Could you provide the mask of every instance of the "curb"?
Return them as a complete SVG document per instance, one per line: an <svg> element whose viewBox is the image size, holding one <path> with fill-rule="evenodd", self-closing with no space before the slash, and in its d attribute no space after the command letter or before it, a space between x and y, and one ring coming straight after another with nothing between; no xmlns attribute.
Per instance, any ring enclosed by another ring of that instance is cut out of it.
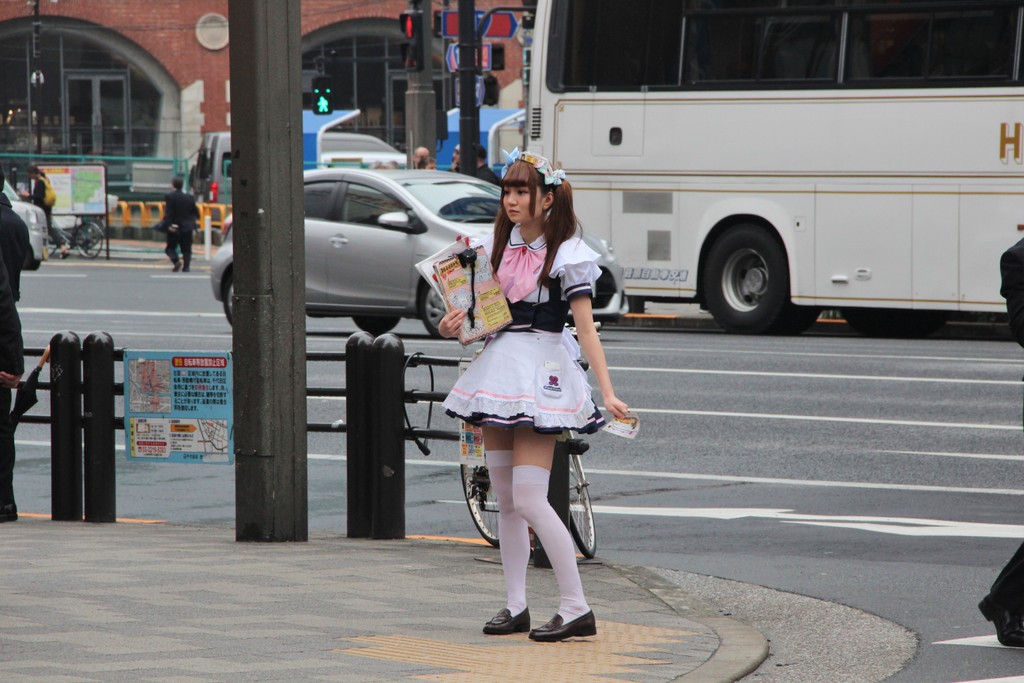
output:
<svg viewBox="0 0 1024 683"><path fill-rule="evenodd" d="M769 656L768 642L761 632L741 622L725 616L691 594L646 567L605 563L612 569L659 599L680 616L705 625L715 633L721 644L708 660L692 671L676 679L688 683L720 683L724 681L737 681L755 671Z"/></svg>
<svg viewBox="0 0 1024 683"><path fill-rule="evenodd" d="M608 329L695 330L709 331L728 334L711 318L677 315L651 314L626 314L617 322L603 324ZM1007 322L988 322L950 321L939 330L923 339L972 339L1002 341L1013 341ZM809 335L866 337L853 329L842 319L820 319L803 333Z"/></svg>

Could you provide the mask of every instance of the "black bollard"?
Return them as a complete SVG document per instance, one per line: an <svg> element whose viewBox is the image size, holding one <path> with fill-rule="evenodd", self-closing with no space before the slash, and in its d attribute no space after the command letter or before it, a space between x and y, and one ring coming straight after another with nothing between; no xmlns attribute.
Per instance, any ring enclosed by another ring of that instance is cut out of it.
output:
<svg viewBox="0 0 1024 683"><path fill-rule="evenodd" d="M373 469L371 535L374 539L405 539L405 468L404 449L405 445L403 416L404 402L404 347L400 339L392 334L385 334L375 340L372 348L373 388L371 405L372 463Z"/></svg>
<svg viewBox="0 0 1024 683"><path fill-rule="evenodd" d="M346 344L346 402L347 502L347 536L351 538L368 538L371 533L371 503L372 473L370 446L372 441L370 429L370 395L373 378L370 355L373 340L373 336L363 330L350 336Z"/></svg>
<svg viewBox="0 0 1024 683"><path fill-rule="evenodd" d="M116 521L114 392L114 344L110 335L105 332L94 332L86 337L82 345L84 461L85 522L111 523Z"/></svg>
<svg viewBox="0 0 1024 683"><path fill-rule="evenodd" d="M549 482L548 500L554 510L566 526L567 530L569 525L569 462L568 433L564 433L555 443ZM550 561L542 545L540 537L535 534L534 551L534 567L551 568Z"/></svg>
<svg viewBox="0 0 1024 683"><path fill-rule="evenodd" d="M81 346L79 337L72 331L64 331L55 335L50 341L51 461L51 518L58 521L81 521L83 515L82 428L81 377Z"/></svg>

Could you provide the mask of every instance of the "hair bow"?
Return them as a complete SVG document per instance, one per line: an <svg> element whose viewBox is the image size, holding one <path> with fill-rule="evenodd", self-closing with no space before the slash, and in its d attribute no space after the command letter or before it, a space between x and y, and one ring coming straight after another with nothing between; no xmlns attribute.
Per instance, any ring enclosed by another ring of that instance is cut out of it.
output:
<svg viewBox="0 0 1024 683"><path fill-rule="evenodd" d="M503 179L513 163L521 160L532 165L543 176L545 185L559 185L567 178L563 169L555 169L551 164L549 160L544 157L528 151L522 153L517 146L512 152L502 151L503 155L505 156L506 162L501 171L501 178Z"/></svg>

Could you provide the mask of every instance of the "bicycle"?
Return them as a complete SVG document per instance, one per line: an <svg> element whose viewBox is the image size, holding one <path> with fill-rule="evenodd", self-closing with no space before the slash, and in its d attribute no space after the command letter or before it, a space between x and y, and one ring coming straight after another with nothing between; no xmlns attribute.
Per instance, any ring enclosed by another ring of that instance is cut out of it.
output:
<svg viewBox="0 0 1024 683"><path fill-rule="evenodd" d="M76 249L81 256L91 259L96 258L102 250L105 238L105 231L101 223L97 220L76 215L72 217L56 217L52 218L54 230L59 233L70 249ZM68 218L74 218L74 223L69 227L61 226L58 221L66 222Z"/></svg>
<svg viewBox="0 0 1024 683"><path fill-rule="evenodd" d="M581 439L566 439L569 453L569 530L582 555L588 559L595 557L597 545L595 524L587 479L582 464L581 455L589 449L589 444ZM499 547L498 524L498 503L491 489L489 475L486 465L475 466L463 464L460 466L465 497L472 519L481 536L492 546Z"/></svg>

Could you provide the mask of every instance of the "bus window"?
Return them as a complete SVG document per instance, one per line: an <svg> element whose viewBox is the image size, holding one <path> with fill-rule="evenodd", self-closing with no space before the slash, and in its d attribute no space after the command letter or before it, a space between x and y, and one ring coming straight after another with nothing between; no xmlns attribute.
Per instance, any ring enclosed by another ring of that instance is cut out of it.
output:
<svg viewBox="0 0 1024 683"><path fill-rule="evenodd" d="M973 8L958 11L851 14L847 67L847 73L850 80L869 79L946 79L1009 78L1012 74L1012 54L1016 28L1014 8Z"/></svg>
<svg viewBox="0 0 1024 683"><path fill-rule="evenodd" d="M838 60L838 23L835 17L812 16L808 17L771 17L766 22L759 66L759 78L767 80L788 80L793 81L835 79Z"/></svg>
<svg viewBox="0 0 1024 683"><path fill-rule="evenodd" d="M562 66L549 72L561 76L549 85L554 90L638 91L645 86L676 86L680 85L683 0L635 0L625 13L619 0L565 0L561 6L565 36L563 52L553 51L551 59Z"/></svg>
<svg viewBox="0 0 1024 683"><path fill-rule="evenodd" d="M1012 73L1015 25L1014 16L1017 11L1007 8L937 12L933 21L930 55L929 76L939 78L976 77L996 77L1007 79Z"/></svg>

